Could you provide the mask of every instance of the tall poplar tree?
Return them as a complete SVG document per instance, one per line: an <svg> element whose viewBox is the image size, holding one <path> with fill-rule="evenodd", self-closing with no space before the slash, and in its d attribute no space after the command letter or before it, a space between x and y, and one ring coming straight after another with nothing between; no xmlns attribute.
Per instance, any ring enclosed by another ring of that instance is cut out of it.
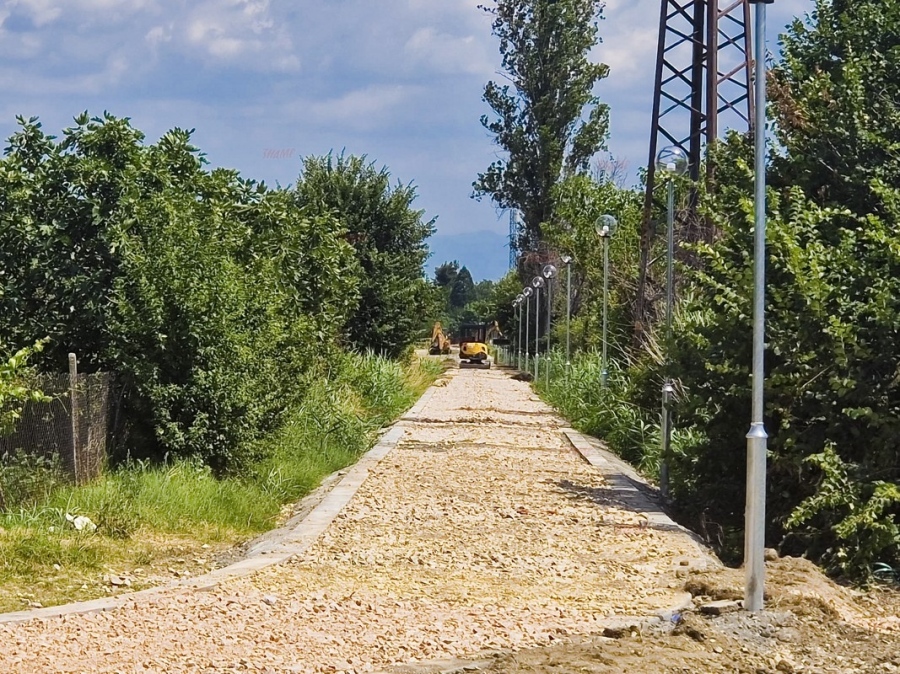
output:
<svg viewBox="0 0 900 674"><path fill-rule="evenodd" d="M541 225L553 219L552 189L563 175L586 169L592 156L604 147L608 133L609 109L594 93L595 85L608 75L608 65L590 62L589 53L600 41L597 22L602 17L602 0L497 0L490 6L481 7L493 17L492 32L499 39L503 71L510 84L501 85L491 80L485 87L483 99L498 116L494 120L484 115L480 120L506 156L491 164L473 184L475 198L489 196L499 208L515 208L524 215L515 246L521 251L535 248L541 237Z"/></svg>

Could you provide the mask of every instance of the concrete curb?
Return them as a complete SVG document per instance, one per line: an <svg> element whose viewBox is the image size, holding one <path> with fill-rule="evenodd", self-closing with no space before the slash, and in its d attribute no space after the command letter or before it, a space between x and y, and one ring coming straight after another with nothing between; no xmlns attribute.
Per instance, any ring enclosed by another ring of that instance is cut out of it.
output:
<svg viewBox="0 0 900 674"><path fill-rule="evenodd" d="M627 463L604 448L600 440L580 433L568 427L560 430L582 458L601 472L610 484L610 488L633 509L647 517L648 526L683 533L697 546L698 560L689 560L692 568L722 567L721 563L708 548L700 536L671 519L659 506L660 495L657 488L653 486Z"/></svg>
<svg viewBox="0 0 900 674"><path fill-rule="evenodd" d="M309 511L290 521L287 526L271 531L250 543L246 557L230 565L203 575L140 591L120 594L115 596L45 608L25 610L0 614L0 624L17 623L38 619L49 619L63 616L111 611L142 600L152 600L174 589L210 591L226 580L249 575L264 568L283 563L307 551L349 502L378 463L394 449L405 433L407 424L415 419L437 390L431 385L405 414L382 434L380 440L354 464L345 471L341 479L325 478L324 485L307 496L299 505L309 500L318 501Z"/></svg>
<svg viewBox="0 0 900 674"><path fill-rule="evenodd" d="M681 532L690 538L697 548L697 557L676 560L677 565L686 570L722 566L720 561L708 551L701 539L693 532L675 522L657 506L658 491L629 465L602 447L600 440L582 434L569 427L560 429L575 450L585 461L599 470L610 484L610 488L633 509L645 515L649 526ZM413 662L393 666L372 674L464 674L489 668L501 656L511 654L515 651L498 651L490 653L483 653L469 658L450 658ZM639 631L652 626L671 622L680 613L693 607L693 596L686 591L679 594L677 601L668 607L651 611L646 614L625 616L615 616L597 622L604 631ZM605 636L598 633L578 636Z"/></svg>

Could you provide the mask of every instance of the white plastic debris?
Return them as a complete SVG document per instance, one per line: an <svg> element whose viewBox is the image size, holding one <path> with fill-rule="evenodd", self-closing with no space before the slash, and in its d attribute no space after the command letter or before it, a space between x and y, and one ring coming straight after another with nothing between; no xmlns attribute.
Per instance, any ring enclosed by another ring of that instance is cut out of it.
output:
<svg viewBox="0 0 900 674"><path fill-rule="evenodd" d="M70 522L77 531L85 531L92 532L96 530L97 526L88 517L79 515L80 516L74 516L68 513L65 514L66 520Z"/></svg>

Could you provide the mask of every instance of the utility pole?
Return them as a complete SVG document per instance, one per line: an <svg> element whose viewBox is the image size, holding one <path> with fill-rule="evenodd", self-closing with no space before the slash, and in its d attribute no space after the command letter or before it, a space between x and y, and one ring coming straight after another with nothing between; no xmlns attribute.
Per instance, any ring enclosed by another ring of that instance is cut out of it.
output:
<svg viewBox="0 0 900 674"><path fill-rule="evenodd" d="M661 0L658 44L646 190L641 232L639 272L634 308L635 341L640 343L645 329L648 311L646 304L648 268L657 225L653 220L657 180L655 160L661 146L675 145L688 155L689 176L694 185L699 185L704 148L714 144L723 128L750 130L753 124L753 95L750 76L751 64L750 0ZM699 228L696 237L703 239L712 235L708 228L699 223L696 212L697 193L695 188L689 201L687 212L681 220ZM708 162L706 176L710 181L714 175L714 166Z"/></svg>

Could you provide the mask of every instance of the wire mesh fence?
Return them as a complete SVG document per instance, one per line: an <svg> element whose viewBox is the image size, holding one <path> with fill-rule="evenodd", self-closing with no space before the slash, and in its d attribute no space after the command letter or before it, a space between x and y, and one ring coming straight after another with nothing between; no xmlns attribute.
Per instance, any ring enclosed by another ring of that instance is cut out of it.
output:
<svg viewBox="0 0 900 674"><path fill-rule="evenodd" d="M106 463L111 426L112 375L108 373L38 375L34 383L50 400L46 402L27 402L13 432L0 438L0 457L23 454L45 458L58 464L72 480L79 484L88 482L101 474Z"/></svg>

